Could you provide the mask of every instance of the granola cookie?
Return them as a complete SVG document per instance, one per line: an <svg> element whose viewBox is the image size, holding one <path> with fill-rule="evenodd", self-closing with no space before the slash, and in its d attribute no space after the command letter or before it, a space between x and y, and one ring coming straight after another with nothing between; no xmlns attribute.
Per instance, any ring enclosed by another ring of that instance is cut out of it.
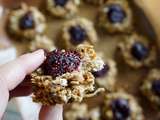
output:
<svg viewBox="0 0 160 120"><path fill-rule="evenodd" d="M10 10L7 19L7 25L6 23L7 30L9 34L15 37L22 38L30 39L34 37L35 35L44 33L46 26L46 21L44 16L43 15L36 7L28 6L26 4L22 4L21 7L15 10Z"/></svg>
<svg viewBox="0 0 160 120"><path fill-rule="evenodd" d="M104 64L104 63L100 57L96 55L95 50L94 52L93 46L85 45L81 45L76 48L77 49L71 50L55 50L47 54L47 58L40 68L38 70L31 74L31 78L33 89L33 101L43 103L41 104L48 105L52 105L56 103L60 103L81 102L84 98L91 97L95 95L99 92L105 90L102 88L96 88L94 87L95 83L95 78L92 73L93 71L97 71L103 68Z"/></svg>
<svg viewBox="0 0 160 120"><path fill-rule="evenodd" d="M72 104L71 108L67 111L66 112L64 116L65 116L65 120L100 120L100 112L99 108L91 108L93 109L89 110L87 104L83 103L81 104L77 103L73 103L75 104Z"/></svg>
<svg viewBox="0 0 160 120"><path fill-rule="evenodd" d="M92 73L96 79L96 83L97 85L105 88L110 91L112 91L114 89L114 85L116 80L116 78L115 78L117 73L116 64L113 60L108 59L105 63L104 67L102 67L104 68L98 71L95 71Z"/></svg>
<svg viewBox="0 0 160 120"><path fill-rule="evenodd" d="M141 88L142 92L153 104L153 106L157 106L155 107L160 108L160 70L156 69L152 69L147 76L147 77L143 84Z"/></svg>
<svg viewBox="0 0 160 120"><path fill-rule="evenodd" d="M118 91L120 92L111 93L106 95L104 102L103 109L102 111L104 120L144 120L144 117L143 116L141 107L140 107L134 97L122 91Z"/></svg>
<svg viewBox="0 0 160 120"><path fill-rule="evenodd" d="M49 13L53 16L60 18L69 18L73 16L77 13L78 9L79 8L77 8L80 3L80 0L46 0L46 8Z"/></svg>
<svg viewBox="0 0 160 120"><path fill-rule="evenodd" d="M156 50L155 46L151 43L150 43L148 39L143 36L137 35L138 34L133 34L128 36L127 35L124 39L124 41L120 42L120 43L118 47L120 50L121 55L126 63L132 67L134 68L138 68L146 66L150 66L155 62L156 58Z"/></svg>
<svg viewBox="0 0 160 120"><path fill-rule="evenodd" d="M86 2L91 3L95 5L102 5L108 0L83 0Z"/></svg>
<svg viewBox="0 0 160 120"><path fill-rule="evenodd" d="M125 0L108 0L105 4L100 7L97 18L97 25L101 28L110 33L115 33L119 32L124 33L129 32L132 28L132 13L130 9L127 1Z"/></svg>
<svg viewBox="0 0 160 120"><path fill-rule="evenodd" d="M36 35L32 40L31 42L30 40L30 43L28 47L29 47L29 51L34 51L38 49L43 49L47 51L54 51L52 50L56 49L55 44L54 46L53 40L49 39L47 36L43 35Z"/></svg>
<svg viewBox="0 0 160 120"><path fill-rule="evenodd" d="M73 48L80 44L95 44L93 43L97 42L97 34L94 28L93 23L85 18L75 18L75 19L68 21L65 23L64 24L61 31L61 35L59 36L63 37L60 39L63 41L59 43L63 44L61 46L65 48Z"/></svg>

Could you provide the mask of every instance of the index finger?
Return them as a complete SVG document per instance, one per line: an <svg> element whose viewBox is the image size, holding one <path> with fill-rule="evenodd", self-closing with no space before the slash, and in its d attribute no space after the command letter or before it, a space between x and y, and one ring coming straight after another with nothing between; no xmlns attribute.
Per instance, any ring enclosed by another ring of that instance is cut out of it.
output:
<svg viewBox="0 0 160 120"><path fill-rule="evenodd" d="M29 53L22 56L13 61L6 64L2 66L1 65L0 74L0 79L4 81L8 87L9 90L13 90L16 86L22 82L26 75L31 73L32 72L42 64L45 59L44 51L43 50L39 50L32 53Z"/></svg>

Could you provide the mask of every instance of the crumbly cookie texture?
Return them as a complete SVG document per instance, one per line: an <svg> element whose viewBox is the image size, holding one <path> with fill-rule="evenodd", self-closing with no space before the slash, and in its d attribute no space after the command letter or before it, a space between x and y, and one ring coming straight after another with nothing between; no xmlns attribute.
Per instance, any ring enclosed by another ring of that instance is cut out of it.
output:
<svg viewBox="0 0 160 120"><path fill-rule="evenodd" d="M108 0L83 0L86 2L91 3L95 5L102 5Z"/></svg>
<svg viewBox="0 0 160 120"><path fill-rule="evenodd" d="M108 94L107 94L104 101L103 110L102 109L103 113L103 118L106 120L122 120L120 119L125 120L144 120L144 116L143 116L141 107L138 104L134 97L122 91L118 91L120 92L116 92Z"/></svg>
<svg viewBox="0 0 160 120"><path fill-rule="evenodd" d="M95 29L93 23L85 18L76 18L71 20L64 23L64 24L61 31L61 36L60 34L61 38L62 42L61 41L61 46L65 48L74 48L80 44L93 44L97 42L97 34Z"/></svg>
<svg viewBox="0 0 160 120"><path fill-rule="evenodd" d="M79 4L80 4L80 0L62 0L64 1L58 0L46 0L46 8L47 10L52 16L60 18L70 18L72 17L77 13Z"/></svg>
<svg viewBox="0 0 160 120"><path fill-rule="evenodd" d="M22 4L20 8L18 9L9 11L8 18L7 16L7 21L6 25L8 33L13 36L19 38L23 38L30 39L34 37L35 35L44 33L46 26L46 21L44 15L35 7L25 5L27 4Z"/></svg>
<svg viewBox="0 0 160 120"><path fill-rule="evenodd" d="M28 47L29 49L29 51L34 51L38 49L43 49L49 51L53 51L55 48L56 50L56 48L52 40L47 37L48 36L42 35L36 35L32 40L31 42L30 40L30 43Z"/></svg>
<svg viewBox="0 0 160 120"><path fill-rule="evenodd" d="M93 46L85 45L81 45L76 48L77 49L70 51L69 49L68 51L62 50L55 50L52 52L48 53L47 58L43 65L38 70L31 74L31 78L33 89L33 101L43 103L41 104L48 105L52 105L56 103L60 103L81 102L84 98L91 97L102 91L104 91L104 88L96 88L94 87L95 83L95 78L92 73L92 71L100 69L102 69L103 65L97 64L99 60L102 60L96 54L93 48ZM102 64L104 64L103 61Z"/></svg>
<svg viewBox="0 0 160 120"><path fill-rule="evenodd" d="M72 104L71 108L67 111L66 112L64 116L65 116L65 120L100 120L100 112L99 108L91 108L93 109L89 110L87 104L83 103L81 104L77 103L73 103L75 104Z"/></svg>
<svg viewBox="0 0 160 120"><path fill-rule="evenodd" d="M141 36L137 34L133 34L128 36L127 35L124 39L124 41L120 42L120 43L118 47L119 48L118 51L120 48L120 53L125 62L130 66L134 68L138 68L146 66L150 66L155 62L156 58L156 50L155 46L151 43L150 43L148 39L143 36Z"/></svg>
<svg viewBox="0 0 160 120"><path fill-rule="evenodd" d="M117 71L116 64L113 60L109 59L105 62L104 68L98 71L93 72L93 74L96 78L96 80L95 80L97 85L105 88L106 90L111 91L114 89L114 85L116 81L116 77Z"/></svg>
<svg viewBox="0 0 160 120"><path fill-rule="evenodd" d="M132 13L128 4L127 0L108 0L107 2L100 7L97 18L97 26L105 31L109 32L110 33L116 33L118 32L123 33L127 33L131 31L132 29Z"/></svg>
<svg viewBox="0 0 160 120"><path fill-rule="evenodd" d="M152 69L147 76L145 81L144 81L142 86L141 88L142 92L153 104L154 107L155 105L155 108L160 108L160 70L156 69Z"/></svg>

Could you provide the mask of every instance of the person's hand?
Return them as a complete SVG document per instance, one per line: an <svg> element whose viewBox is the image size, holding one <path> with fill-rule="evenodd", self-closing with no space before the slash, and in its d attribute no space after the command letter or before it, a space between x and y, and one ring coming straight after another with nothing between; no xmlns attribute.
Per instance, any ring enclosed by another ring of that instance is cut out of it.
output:
<svg viewBox="0 0 160 120"><path fill-rule="evenodd" d="M30 81L24 80L25 77L32 72L42 64L45 59L44 51L43 50L39 50L32 53L29 53L22 56L13 61L1 66L0 67L0 119L2 118L9 100L10 99L13 97L21 96L25 96L30 94L31 92L31 88ZM39 115L39 119L42 120L62 120L62 113L63 109L62 105L56 105L51 107L43 106L41 109Z"/></svg>

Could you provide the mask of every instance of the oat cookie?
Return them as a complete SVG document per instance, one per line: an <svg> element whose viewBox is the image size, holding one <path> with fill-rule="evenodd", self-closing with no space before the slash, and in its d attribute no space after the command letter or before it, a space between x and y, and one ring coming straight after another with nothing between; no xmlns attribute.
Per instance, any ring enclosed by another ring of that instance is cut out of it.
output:
<svg viewBox="0 0 160 120"><path fill-rule="evenodd" d="M141 88L142 92L153 104L153 106L157 106L155 107L160 108L160 70L156 69L152 69L147 76L147 77L143 84Z"/></svg>
<svg viewBox="0 0 160 120"><path fill-rule="evenodd" d="M106 95L104 102L103 109L103 116L104 120L144 120L144 117L143 116L141 107L140 107L134 97L122 91L118 91L120 92L111 93Z"/></svg>
<svg viewBox="0 0 160 120"><path fill-rule="evenodd" d="M49 13L53 16L61 18L69 18L73 16L77 13L78 9L78 5L80 4L80 0L46 0L46 8Z"/></svg>
<svg viewBox="0 0 160 120"><path fill-rule="evenodd" d="M59 36L63 37L60 39L62 40L61 43L64 48L73 48L80 44L95 44L93 43L97 42L97 34L95 29L94 28L93 23L85 18L75 18L75 19L68 21L65 23L64 24L61 31L61 35Z"/></svg>
<svg viewBox="0 0 160 120"><path fill-rule="evenodd" d="M54 51L52 50L56 49L55 44L54 46L53 40L49 39L47 36L43 35L36 35L32 40L31 42L30 40L30 43L28 47L29 49L29 51L34 51L38 49L43 49L49 51Z"/></svg>
<svg viewBox="0 0 160 120"><path fill-rule="evenodd" d="M71 107L67 112L66 110L65 116L65 120L101 120L100 117L100 112L99 108L91 108L93 109L89 110L87 104L83 103L79 104L80 103L74 103L74 105L73 103Z"/></svg>
<svg viewBox="0 0 160 120"><path fill-rule="evenodd" d="M105 62L104 68L103 66L103 69L102 69L98 71L96 71L92 73L95 77L96 79L96 83L97 85L105 88L110 91L112 91L114 89L114 85L116 81L116 77L115 79L117 72L116 64L113 60L109 59Z"/></svg>
<svg viewBox="0 0 160 120"><path fill-rule="evenodd" d="M8 33L14 37L30 39L34 37L35 35L44 33L46 26L46 21L44 16L43 15L36 7L28 6L26 4L22 4L20 8L18 9L9 11L8 18L7 16L7 21L6 25Z"/></svg>
<svg viewBox="0 0 160 120"><path fill-rule="evenodd" d="M86 2L91 3L95 5L102 5L108 0L83 0Z"/></svg>
<svg viewBox="0 0 160 120"><path fill-rule="evenodd" d="M156 49L154 45L150 43L148 39L143 36L141 36L137 34L134 34L127 36L123 39L125 40L121 42L120 43L118 47L120 49L120 53L124 60L127 64L134 68L138 68L146 66L150 66L155 62L156 58Z"/></svg>
<svg viewBox="0 0 160 120"><path fill-rule="evenodd" d="M94 87L95 83L95 78L92 73L93 71L97 71L101 69L104 65L104 63L100 57L96 55L95 50L94 52L93 46L85 45L81 45L76 48L77 49L71 50L55 50L49 53L48 52L47 58L45 61L38 70L31 74L31 78L33 89L33 101L42 103L43 104L48 105L52 105L56 103L60 103L81 102L84 98L91 97L95 95L99 92L104 91L104 88L96 88Z"/></svg>
<svg viewBox="0 0 160 120"><path fill-rule="evenodd" d="M118 32L123 33L127 32L128 33L132 28L132 13L129 6L127 1L125 0L108 0L105 4L100 7L97 18L97 25L101 28L110 33L116 33Z"/></svg>

